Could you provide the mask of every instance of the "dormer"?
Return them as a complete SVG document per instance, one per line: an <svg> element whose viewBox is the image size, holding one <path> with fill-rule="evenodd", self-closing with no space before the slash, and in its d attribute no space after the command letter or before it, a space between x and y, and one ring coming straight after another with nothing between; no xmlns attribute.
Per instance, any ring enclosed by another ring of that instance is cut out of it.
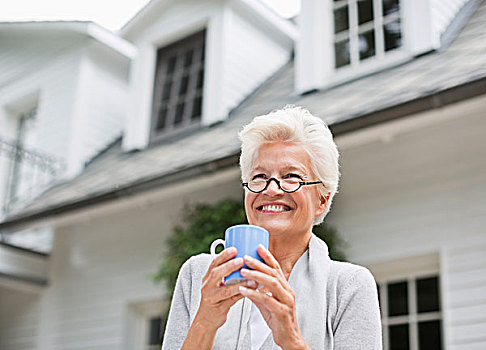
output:
<svg viewBox="0 0 486 350"><path fill-rule="evenodd" d="M296 49L296 73L295 78L296 90L301 93L333 86L404 62L414 57L430 51L439 49L444 41L451 23L467 0L453 0L449 1L435 0L302 0L302 8L298 20L300 34Z"/></svg>
<svg viewBox="0 0 486 350"><path fill-rule="evenodd" d="M224 120L232 109L267 79L290 60L297 31L293 23L280 17L258 0L193 1L189 0L175 1L153 0L121 30L121 35L137 47L138 54L132 63L130 77L130 99L123 143L124 150L144 149L151 143L172 139L186 133Z"/></svg>

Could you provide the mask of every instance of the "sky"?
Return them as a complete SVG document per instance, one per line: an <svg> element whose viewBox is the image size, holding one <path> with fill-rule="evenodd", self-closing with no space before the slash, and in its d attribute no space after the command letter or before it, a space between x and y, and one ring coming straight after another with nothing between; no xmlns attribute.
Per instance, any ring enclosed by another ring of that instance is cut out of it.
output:
<svg viewBox="0 0 486 350"><path fill-rule="evenodd" d="M150 0L0 0L0 22L5 21L62 20L88 20L96 22L108 29L115 31L119 29L143 7ZM300 8L300 0L259 0L267 4L277 12L284 17L290 17L296 14Z"/></svg>

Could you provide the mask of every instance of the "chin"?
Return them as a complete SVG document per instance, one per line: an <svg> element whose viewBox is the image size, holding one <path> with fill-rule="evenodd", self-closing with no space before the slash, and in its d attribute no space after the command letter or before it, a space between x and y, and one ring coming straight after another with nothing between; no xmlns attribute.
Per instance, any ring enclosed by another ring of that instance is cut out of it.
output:
<svg viewBox="0 0 486 350"><path fill-rule="evenodd" d="M280 222L264 221L256 224L255 225L265 228L269 233L271 235L279 235L284 234L289 231L290 227L287 224Z"/></svg>

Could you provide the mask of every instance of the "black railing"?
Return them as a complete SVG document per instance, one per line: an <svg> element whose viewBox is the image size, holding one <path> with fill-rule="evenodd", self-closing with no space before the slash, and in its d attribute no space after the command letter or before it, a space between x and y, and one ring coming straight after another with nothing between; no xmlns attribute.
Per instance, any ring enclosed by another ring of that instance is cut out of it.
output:
<svg viewBox="0 0 486 350"><path fill-rule="evenodd" d="M50 187L64 170L64 164L60 159L39 151L27 148L18 143L5 140L0 138L0 157L8 160L5 162L1 162L3 168L7 170L2 172L7 176L6 180L0 182L6 184L6 193L0 202L3 202L2 214L4 214L27 203L49 187Z"/></svg>

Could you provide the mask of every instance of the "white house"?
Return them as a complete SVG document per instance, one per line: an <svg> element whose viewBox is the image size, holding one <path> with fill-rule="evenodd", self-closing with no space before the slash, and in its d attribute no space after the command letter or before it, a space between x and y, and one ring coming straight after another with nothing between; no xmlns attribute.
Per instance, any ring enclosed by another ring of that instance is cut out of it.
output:
<svg viewBox="0 0 486 350"><path fill-rule="evenodd" d="M107 136L102 150L73 177L50 188L30 203L7 214L0 225L3 236L14 236L16 231L50 229L55 233L50 252L41 254L4 244L0 246L0 349L156 349L163 306L168 303L162 286L153 285L146 277L155 270L173 226L178 223L185 203L214 203L225 198L242 199L237 163L239 148L236 132L255 116L291 103L305 106L330 124L342 156L342 181L328 220L348 243L347 259L371 268L379 285L385 349L484 349L486 345L486 161L486 118L486 6L483 1L389 0L304 0L297 24L281 19L256 0L194 1L153 0L125 26L117 40L124 48L135 46L119 57L131 59L127 94L115 101L127 104L122 138L111 144ZM97 94L101 101L111 101L111 89L105 88ZM118 54L108 42L95 40L111 54ZM95 155L94 147L80 153Z"/></svg>

